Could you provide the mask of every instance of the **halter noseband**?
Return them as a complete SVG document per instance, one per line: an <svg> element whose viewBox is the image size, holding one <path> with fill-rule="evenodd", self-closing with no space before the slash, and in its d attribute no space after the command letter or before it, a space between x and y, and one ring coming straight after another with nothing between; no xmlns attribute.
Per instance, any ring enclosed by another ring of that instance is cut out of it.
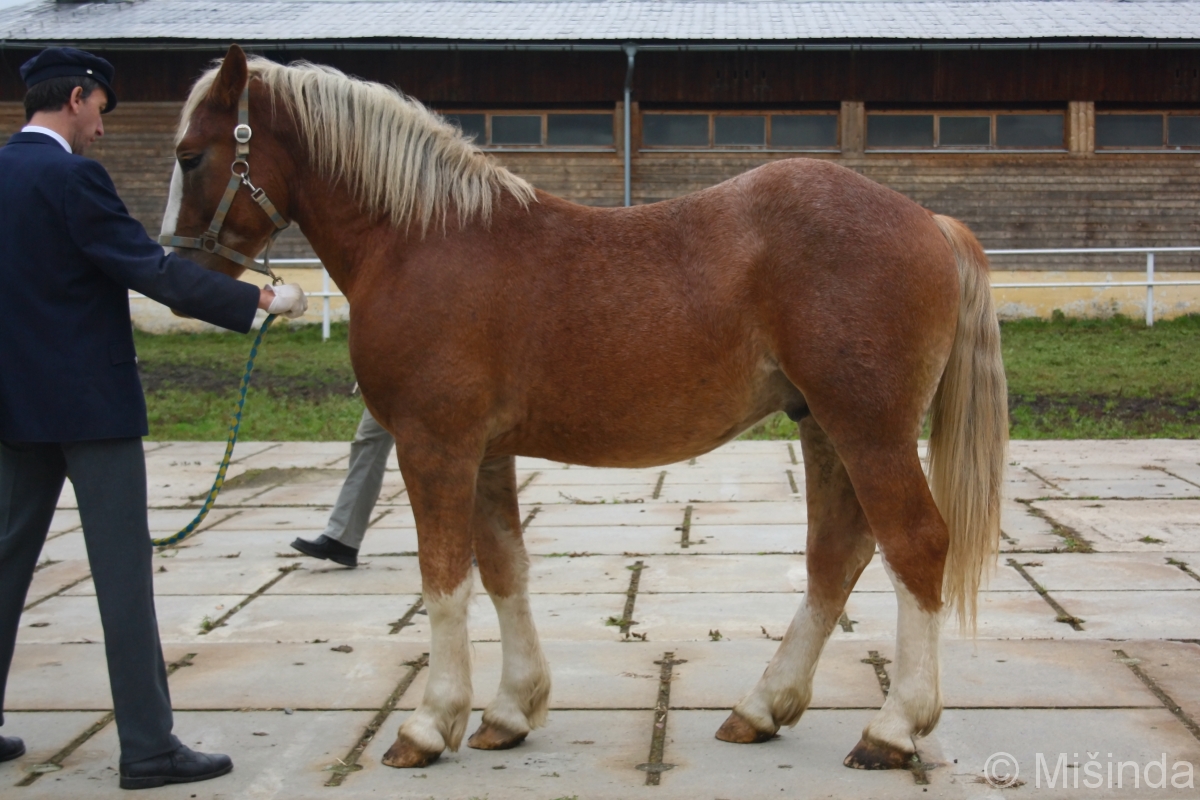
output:
<svg viewBox="0 0 1200 800"><path fill-rule="evenodd" d="M279 213L262 188L256 187L249 179L250 167L248 161L249 147L252 131L248 123L248 105L249 81L239 98L238 123L233 132L236 145L236 156L231 166L231 177L208 229L198 237L182 237L171 234L159 235L158 240L162 246L200 250L220 256L243 267L268 276L277 284L282 280L271 271L269 264L269 253L271 245L279 234L290 225ZM262 267L252 258L219 243L218 238L226 216L241 185L245 185L251 192L251 197L270 218L276 228L267 245L265 263Z"/></svg>

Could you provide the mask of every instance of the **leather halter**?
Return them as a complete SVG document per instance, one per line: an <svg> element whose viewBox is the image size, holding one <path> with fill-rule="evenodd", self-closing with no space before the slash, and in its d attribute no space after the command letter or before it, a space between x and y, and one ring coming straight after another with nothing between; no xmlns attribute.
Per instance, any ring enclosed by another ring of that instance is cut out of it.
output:
<svg viewBox="0 0 1200 800"><path fill-rule="evenodd" d="M256 187L249 179L249 144L252 134L248 121L248 105L249 81L239 98L238 123L233 132L236 145L236 156L231 166L231 177L208 229L198 237L182 237L171 234L159 235L158 240L162 246L200 250L220 256L243 267L268 276L276 283L283 281L271 271L269 264L269 253L271 245L279 234L290 225L282 216L260 187ZM270 218L276 228L267 245L265 264L260 266L253 257L245 255L219 243L218 238L226 216L235 198L238 188L244 184L250 191L251 197Z"/></svg>

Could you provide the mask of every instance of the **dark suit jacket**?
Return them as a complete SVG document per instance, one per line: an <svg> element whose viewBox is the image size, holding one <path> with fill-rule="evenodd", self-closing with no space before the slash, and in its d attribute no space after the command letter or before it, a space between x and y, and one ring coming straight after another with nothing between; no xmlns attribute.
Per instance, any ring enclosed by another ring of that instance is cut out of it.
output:
<svg viewBox="0 0 1200 800"><path fill-rule="evenodd" d="M95 161L68 153L48 135L18 132L0 151L0 440L57 442L143 436L148 433L145 404L136 362L128 298L130 288L191 316L244 333L252 326L260 290L164 251L126 210L104 168Z"/></svg>

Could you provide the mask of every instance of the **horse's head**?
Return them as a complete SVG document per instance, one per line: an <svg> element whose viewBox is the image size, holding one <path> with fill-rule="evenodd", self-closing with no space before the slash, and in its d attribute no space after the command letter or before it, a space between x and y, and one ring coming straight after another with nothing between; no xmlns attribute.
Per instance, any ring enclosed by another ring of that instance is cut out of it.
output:
<svg viewBox="0 0 1200 800"><path fill-rule="evenodd" d="M235 256L253 257L260 253L287 218L288 188L284 178L292 162L285 147L274 129L275 115L268 88L253 77L244 52L234 43L219 66L198 79L185 106L176 140L176 159L160 241L209 268L237 277L248 267ZM244 126L239 119L240 105L249 112ZM232 201L223 200L232 190ZM274 220L271 214L273 209L279 210ZM218 218L224 207L224 219Z"/></svg>

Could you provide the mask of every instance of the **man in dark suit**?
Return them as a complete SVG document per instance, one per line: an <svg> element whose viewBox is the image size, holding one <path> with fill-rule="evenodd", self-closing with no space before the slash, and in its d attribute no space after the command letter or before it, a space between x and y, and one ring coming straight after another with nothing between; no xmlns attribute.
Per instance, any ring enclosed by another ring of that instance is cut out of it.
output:
<svg viewBox="0 0 1200 800"><path fill-rule="evenodd" d="M128 213L102 165L80 156L103 132L102 115L117 105L111 64L91 54L67 48L52 48L31 59L20 70L28 88L25 104L29 124L0 150L0 709L26 594L66 475L74 485L100 612L120 747L120 786L132 789L215 778L233 768L229 757L192 752L172 734L172 712L154 608L142 438L148 430L131 329L127 291L134 290L189 315L242 333L251 329L258 308L296 318L307 305L297 285L259 289L165 252ZM0 761L24 754L21 739L0 736Z"/></svg>

